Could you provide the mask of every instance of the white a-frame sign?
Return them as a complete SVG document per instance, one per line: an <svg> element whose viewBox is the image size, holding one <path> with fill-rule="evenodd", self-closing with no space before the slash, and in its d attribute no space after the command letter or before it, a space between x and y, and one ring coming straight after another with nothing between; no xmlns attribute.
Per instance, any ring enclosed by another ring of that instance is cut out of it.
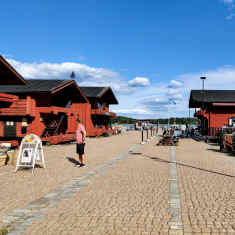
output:
<svg viewBox="0 0 235 235"><path fill-rule="evenodd" d="M24 137L21 143L17 159L16 167L15 172L21 167L25 167L32 168L32 172L33 174L36 162L41 162L44 168L46 168L45 163L44 155L42 145L41 139L36 135L34 134L29 134Z"/></svg>

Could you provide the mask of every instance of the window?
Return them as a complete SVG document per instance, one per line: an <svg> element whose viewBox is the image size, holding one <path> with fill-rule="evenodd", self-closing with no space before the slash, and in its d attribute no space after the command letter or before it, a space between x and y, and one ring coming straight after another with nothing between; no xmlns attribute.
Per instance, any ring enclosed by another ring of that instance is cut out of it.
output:
<svg viewBox="0 0 235 235"><path fill-rule="evenodd" d="M12 121L6 121L6 126L14 126L14 122Z"/></svg>

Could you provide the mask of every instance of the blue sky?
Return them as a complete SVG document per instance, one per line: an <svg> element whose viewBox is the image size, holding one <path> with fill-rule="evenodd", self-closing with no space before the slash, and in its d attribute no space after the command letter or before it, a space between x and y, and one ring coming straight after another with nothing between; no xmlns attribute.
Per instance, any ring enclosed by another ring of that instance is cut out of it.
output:
<svg viewBox="0 0 235 235"><path fill-rule="evenodd" d="M120 104L111 108L120 115L139 118L156 118L168 116L168 100L173 99L177 105L170 105L170 116L188 116L188 96L190 89L201 89L200 76L205 75L207 79L204 86L208 89L235 89L235 0L183 0L179 1L139 0L90 0L82 1L78 0L56 1L52 0L30 1L23 0L19 1L14 0L1 3L0 26L1 30L0 45L0 53L26 78L69 79L70 71L75 71L77 81L79 85L112 86Z"/></svg>

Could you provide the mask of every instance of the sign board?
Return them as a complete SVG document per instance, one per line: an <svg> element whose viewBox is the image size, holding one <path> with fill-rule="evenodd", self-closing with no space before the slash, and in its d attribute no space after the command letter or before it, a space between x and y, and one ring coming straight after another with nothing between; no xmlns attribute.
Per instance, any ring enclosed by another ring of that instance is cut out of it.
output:
<svg viewBox="0 0 235 235"><path fill-rule="evenodd" d="M27 167L32 168L32 173L33 173L35 166L36 162L41 162L44 168L46 168L45 163L44 155L42 145L41 139L36 135L34 134L29 134L24 137L21 143L20 148L17 159L16 167L15 172L21 167Z"/></svg>
<svg viewBox="0 0 235 235"><path fill-rule="evenodd" d="M30 163L32 161L33 149L31 148L23 148L22 157L21 162L24 163Z"/></svg>

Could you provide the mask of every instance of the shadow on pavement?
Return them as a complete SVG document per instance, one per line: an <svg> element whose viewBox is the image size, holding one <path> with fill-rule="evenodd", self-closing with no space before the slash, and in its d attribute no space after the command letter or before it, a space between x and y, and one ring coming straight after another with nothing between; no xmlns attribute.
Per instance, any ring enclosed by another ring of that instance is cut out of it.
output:
<svg viewBox="0 0 235 235"><path fill-rule="evenodd" d="M207 148L207 150L215 152L219 152L225 154L226 154L226 156L230 157L234 157L235 159L235 155L231 152L227 151L226 153L226 151L222 151L215 149L211 148Z"/></svg>
<svg viewBox="0 0 235 235"><path fill-rule="evenodd" d="M68 161L69 161L75 165L80 165L80 163L75 159L71 157L66 157Z"/></svg>
<svg viewBox="0 0 235 235"><path fill-rule="evenodd" d="M130 151L127 153L134 155L142 155L142 153L140 152L136 152Z"/></svg>
<svg viewBox="0 0 235 235"><path fill-rule="evenodd" d="M32 167L28 167L20 166L17 171L32 171ZM35 168L43 168L43 166L40 166L42 165L36 163L34 167ZM1 232L0 234L1 235Z"/></svg>
<svg viewBox="0 0 235 235"><path fill-rule="evenodd" d="M219 146L219 144L217 143L207 143L208 145L213 146Z"/></svg>
<svg viewBox="0 0 235 235"><path fill-rule="evenodd" d="M207 148L207 150L215 152L222 152L220 150L211 148Z"/></svg>
<svg viewBox="0 0 235 235"><path fill-rule="evenodd" d="M210 173L216 174L229 177L235 178L235 176L231 175L218 172L210 170L204 169L197 167L193 166L178 162L176 162L176 164L181 166L188 167L199 170L204 171ZM163 162L168 163L175 163L170 161L169 161L156 157L152 157L144 154L140 154L144 157L146 157L155 161Z"/></svg>

